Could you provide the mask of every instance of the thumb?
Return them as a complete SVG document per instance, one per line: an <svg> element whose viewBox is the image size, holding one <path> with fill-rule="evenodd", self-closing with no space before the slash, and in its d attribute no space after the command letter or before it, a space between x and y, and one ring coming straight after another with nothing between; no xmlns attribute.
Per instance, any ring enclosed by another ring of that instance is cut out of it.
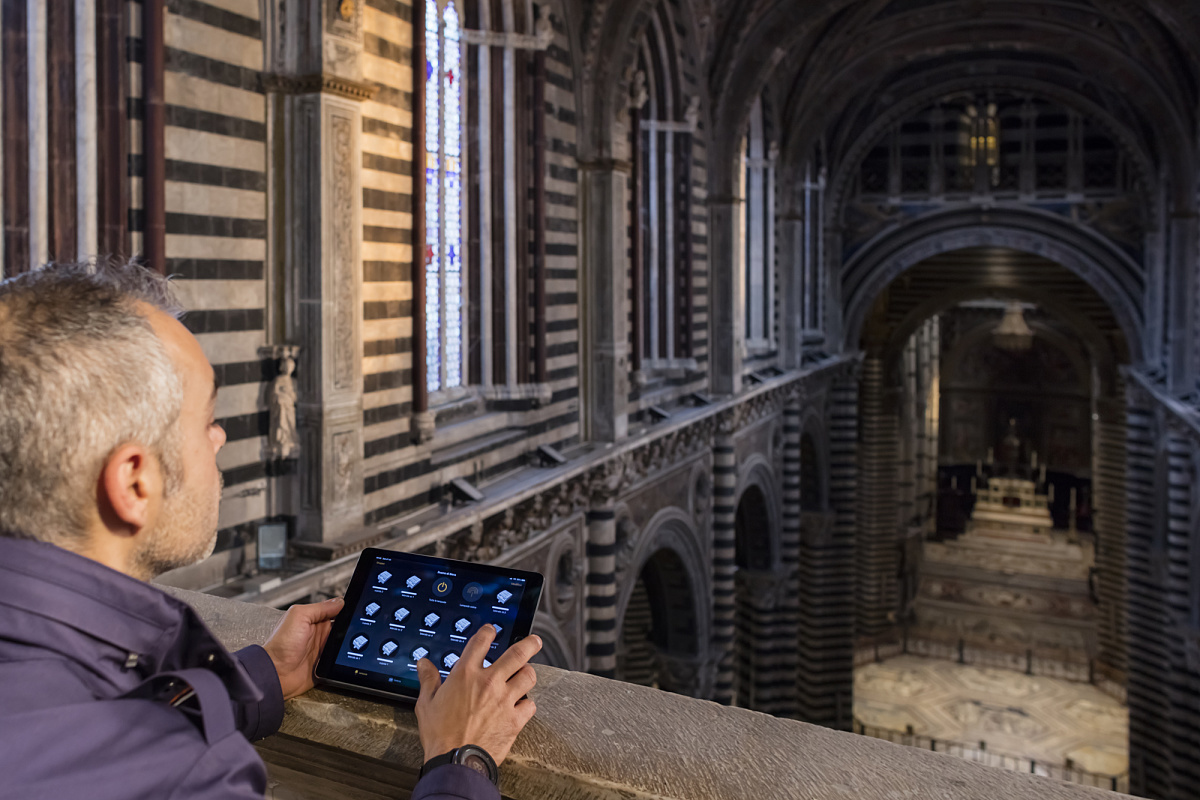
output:
<svg viewBox="0 0 1200 800"><path fill-rule="evenodd" d="M303 619L311 624L318 624L334 619L344 606L344 600L339 597L334 597L323 602L304 605L296 607Z"/></svg>
<svg viewBox="0 0 1200 800"><path fill-rule="evenodd" d="M420 699L426 702L431 700L442 684L441 677L436 667L426 658L422 658L417 664L418 677L420 682Z"/></svg>

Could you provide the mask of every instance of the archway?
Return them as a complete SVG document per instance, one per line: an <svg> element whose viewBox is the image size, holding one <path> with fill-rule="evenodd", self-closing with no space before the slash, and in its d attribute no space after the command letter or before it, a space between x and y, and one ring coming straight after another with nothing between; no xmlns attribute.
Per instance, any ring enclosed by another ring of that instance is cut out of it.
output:
<svg viewBox="0 0 1200 800"><path fill-rule="evenodd" d="M696 595L684 561L675 550L663 548L653 553L642 565L627 598L618 644L616 677L621 680L692 696L702 696L705 690L701 640L701 622L696 612Z"/></svg>
<svg viewBox="0 0 1200 800"><path fill-rule="evenodd" d="M864 709L880 701L877 671L904 654L1075 680L1099 702L1120 705L1087 684L1107 668L1115 676L1126 655L1119 610L1125 607L1123 453L1110 443L1123 440L1123 384L1118 367L1133 356L1124 333L1139 312L1133 304L1114 309L1103 278L1092 284L1098 271L1084 273L1025 250L974 247L943 252L944 243L927 243L934 253L899 271L906 259L866 259L878 268L889 261L898 272L856 272L846 333L864 353L859 389L859 520L856 544L858 586L856 616L859 663L883 657L883 667L862 666ZM1090 497L1103 495L1108 506L1093 515ZM957 524L948 526L946 508L957 502ZM918 702L903 711L919 715Z"/></svg>
<svg viewBox="0 0 1200 800"><path fill-rule="evenodd" d="M773 635L784 585L782 576L775 568L776 555L773 540L772 516L767 496L761 486L756 483L748 486L741 494L735 517L735 558L738 569L736 577L733 705L763 711L773 712L780 699L781 687L773 670L779 655Z"/></svg>

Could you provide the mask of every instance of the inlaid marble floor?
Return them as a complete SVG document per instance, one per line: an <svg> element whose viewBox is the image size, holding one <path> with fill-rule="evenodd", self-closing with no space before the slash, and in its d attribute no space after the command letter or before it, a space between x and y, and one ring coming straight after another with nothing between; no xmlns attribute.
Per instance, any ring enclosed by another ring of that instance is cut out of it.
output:
<svg viewBox="0 0 1200 800"><path fill-rule="evenodd" d="M854 713L863 724L900 731L911 725L915 734L965 743L986 742L988 750L1060 764L1070 758L1079 769L1119 776L1128 769L1128 712L1124 706L1090 685L907 655L857 668L855 676Z"/></svg>

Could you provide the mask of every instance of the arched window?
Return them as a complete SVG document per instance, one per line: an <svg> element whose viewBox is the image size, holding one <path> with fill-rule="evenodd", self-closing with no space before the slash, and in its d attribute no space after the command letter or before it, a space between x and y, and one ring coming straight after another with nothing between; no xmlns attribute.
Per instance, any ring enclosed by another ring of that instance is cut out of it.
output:
<svg viewBox="0 0 1200 800"><path fill-rule="evenodd" d="M699 113L699 99L684 97L678 59L679 45L667 3L660 2L646 27L639 46L632 118L632 152L635 165L632 186L633 201L632 278L633 287L632 330L635 368L648 371L693 366L692 293L692 223L691 184L693 139Z"/></svg>
<svg viewBox="0 0 1200 800"><path fill-rule="evenodd" d="M775 249L774 240L775 206L774 198L775 160L765 127L762 98L757 98L752 108L744 150L744 178L743 231L745 274L745 295L746 349L752 353L771 350L775 342L775 292L774 277Z"/></svg>
<svg viewBox="0 0 1200 800"><path fill-rule="evenodd" d="M466 354L464 343L465 324L464 303L466 273L463 262L463 158L462 25L455 2L451 0L439 11L437 0L425 0L426 56L425 110L426 192L425 206L426 344L427 388L431 393L463 386Z"/></svg>

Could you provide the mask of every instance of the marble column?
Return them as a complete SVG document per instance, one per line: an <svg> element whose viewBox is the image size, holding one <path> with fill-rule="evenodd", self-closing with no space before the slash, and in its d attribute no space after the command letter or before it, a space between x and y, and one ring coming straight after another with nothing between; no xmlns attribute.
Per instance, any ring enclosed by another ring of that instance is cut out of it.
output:
<svg viewBox="0 0 1200 800"><path fill-rule="evenodd" d="M736 620L736 494L738 478L734 435L735 421L731 412L720 421L714 444L713 519L713 622L711 645L716 668L713 700L728 706L733 700L733 655Z"/></svg>
<svg viewBox="0 0 1200 800"><path fill-rule="evenodd" d="M1168 380L1170 393L1177 395L1191 394L1196 388L1196 320L1197 286L1196 273L1200 219L1194 211L1176 212L1169 220L1169 241L1168 284L1171 288L1167 301Z"/></svg>
<svg viewBox="0 0 1200 800"><path fill-rule="evenodd" d="M583 363L585 392L584 423L586 437L595 442L616 442L626 437L628 422L629 369L626 308L628 263L627 244L626 185L628 181L629 164L611 159L581 163L583 185L581 191L583 206L581 216L587 229L583 249L583 297L589 298L585 307L581 304L588 344L588 356Z"/></svg>
<svg viewBox="0 0 1200 800"><path fill-rule="evenodd" d="M804 246L805 220L802 213L788 211L778 219L779 276L781 317L778 322L780 334L779 346L781 366L787 370L798 369L802 364L804 319L803 296L803 282L805 278Z"/></svg>
<svg viewBox="0 0 1200 800"><path fill-rule="evenodd" d="M615 509L610 505L589 510L587 517L587 539L586 550L588 570L586 577L586 669L589 673L610 678L616 676L616 644L617 638L616 601L616 528Z"/></svg>
<svg viewBox="0 0 1200 800"><path fill-rule="evenodd" d="M799 567L798 716L804 721L848 731L852 722L853 662L855 615L855 542L857 533L858 479L858 388L856 376L850 375L839 378L832 387L827 423L829 446L828 482L830 511L803 512Z"/></svg>
<svg viewBox="0 0 1200 800"><path fill-rule="evenodd" d="M857 561L858 582L856 623L858 635L874 635L884 632L892 622L889 617L896 609L897 535L897 448L899 435L895 410L886 396L883 360L878 355L869 354L863 362L861 382L861 432L859 530Z"/></svg>
<svg viewBox="0 0 1200 800"><path fill-rule="evenodd" d="M1126 559L1126 405L1123 385L1110 397L1099 399L1096 404L1098 419L1094 424L1092 499L1096 553L1100 620L1099 625L1100 661L1117 675L1123 675L1127 667L1127 647L1128 631L1126 619L1127 590Z"/></svg>
<svg viewBox="0 0 1200 800"><path fill-rule="evenodd" d="M297 423L300 439L298 536L308 540L331 541L363 526L363 418L361 262L362 211L361 166L362 101L373 96L375 88L362 82L362 4L350 4L331 13L325 4L297 4L288 8L284 31L296 39L285 44L287 76L273 76L273 88L285 93L285 161L291 185L286 192L285 218L288 309L287 343L299 345Z"/></svg>
<svg viewBox="0 0 1200 800"><path fill-rule="evenodd" d="M710 253L711 287L709 295L710 311L710 386L713 393L719 395L737 394L741 389L745 332L744 269L740 239L737 234L743 199L734 197L710 197L708 201L710 216Z"/></svg>
<svg viewBox="0 0 1200 800"><path fill-rule="evenodd" d="M799 676L799 648L800 586L799 571L802 529L801 516L801 426L802 400L798 397L787 400L783 410L782 521L780 540L780 565L786 584L776 616L779 653L779 677L787 681L787 689L778 696L774 714L793 718L798 715L797 683Z"/></svg>
<svg viewBox="0 0 1200 800"><path fill-rule="evenodd" d="M795 649L794 625L790 631L784 601L790 583L790 574L785 570L741 570L736 573L737 598L736 697L737 706L777 715L786 715L794 709L796 688Z"/></svg>
<svg viewBox="0 0 1200 800"><path fill-rule="evenodd" d="M1169 784L1169 739L1166 735L1164 718L1168 703L1166 695L1168 670L1165 656L1168 650L1166 609L1160 577L1155 570L1157 509L1161 499L1155 481L1166 480L1165 472L1159 468L1157 422L1153 399L1139 388L1131 387L1127 416L1126 457L1126 478L1128 502L1126 558L1129 580L1128 696L1130 741L1130 793L1147 797L1166 797Z"/></svg>

